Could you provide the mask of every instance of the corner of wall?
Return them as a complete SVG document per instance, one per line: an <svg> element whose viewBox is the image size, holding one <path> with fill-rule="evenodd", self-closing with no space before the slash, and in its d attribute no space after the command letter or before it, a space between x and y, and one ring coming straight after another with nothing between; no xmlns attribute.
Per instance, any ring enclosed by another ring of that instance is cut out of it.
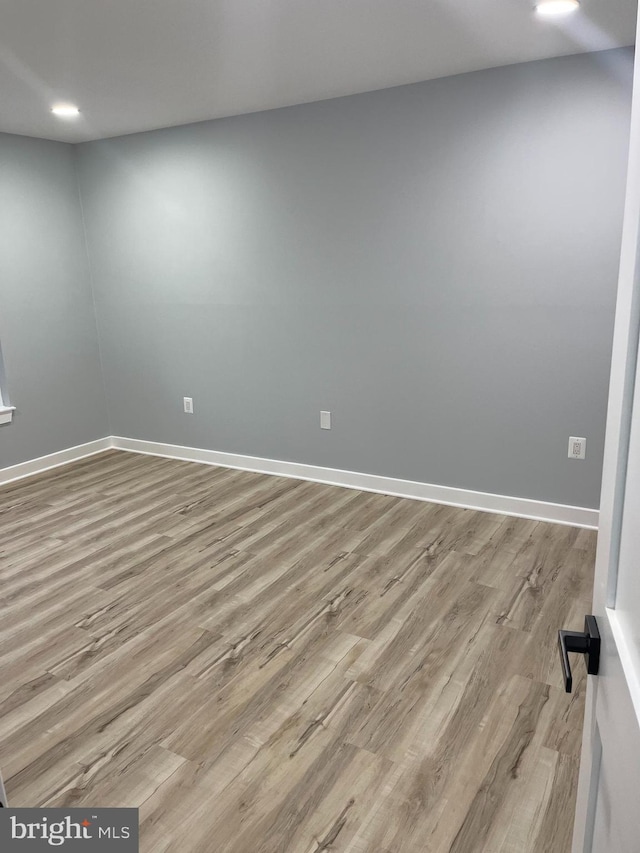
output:
<svg viewBox="0 0 640 853"><path fill-rule="evenodd" d="M104 368L103 351L103 346L101 337L93 269L88 240L86 222L84 210L78 160L79 156L79 144L72 144L73 161L79 207L82 226L82 235L84 246L87 270L88 284L91 294L98 356L102 385L102 394L106 427L105 435L109 437L112 433L111 418L108 403L106 384L106 373Z"/></svg>

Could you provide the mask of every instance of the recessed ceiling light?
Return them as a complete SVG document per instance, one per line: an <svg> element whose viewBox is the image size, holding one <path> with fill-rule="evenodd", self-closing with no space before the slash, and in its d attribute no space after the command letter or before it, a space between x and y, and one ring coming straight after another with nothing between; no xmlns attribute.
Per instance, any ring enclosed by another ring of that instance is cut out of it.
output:
<svg viewBox="0 0 640 853"><path fill-rule="evenodd" d="M577 10L580 4L578 0L538 0L536 6L536 10L539 15L546 16L560 16Z"/></svg>
<svg viewBox="0 0 640 853"><path fill-rule="evenodd" d="M79 116L80 110L75 105L69 104L56 104L51 108L51 112L58 117L71 118Z"/></svg>

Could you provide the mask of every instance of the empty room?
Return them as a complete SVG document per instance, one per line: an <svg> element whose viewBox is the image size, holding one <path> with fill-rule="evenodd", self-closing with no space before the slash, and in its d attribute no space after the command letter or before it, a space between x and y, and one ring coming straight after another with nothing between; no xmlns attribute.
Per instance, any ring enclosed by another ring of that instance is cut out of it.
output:
<svg viewBox="0 0 640 853"><path fill-rule="evenodd" d="M156 853L640 853L640 69L634 72L637 4L629 0L3 0L0 4L0 852L64 849Z"/></svg>

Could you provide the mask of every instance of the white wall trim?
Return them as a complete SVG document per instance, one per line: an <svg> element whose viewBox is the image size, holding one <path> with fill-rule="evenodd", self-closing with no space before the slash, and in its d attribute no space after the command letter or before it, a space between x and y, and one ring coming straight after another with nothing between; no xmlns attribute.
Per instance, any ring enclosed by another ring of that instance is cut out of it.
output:
<svg viewBox="0 0 640 853"><path fill-rule="evenodd" d="M372 492L512 516L592 529L598 528L598 510L515 497L505 496L376 475L204 449L120 437L110 436L31 460L0 470L0 485L47 471L112 448L132 452L304 480Z"/></svg>
<svg viewBox="0 0 640 853"><path fill-rule="evenodd" d="M521 498L497 495L456 488L304 464L249 456L113 436L111 446L117 449L133 452L286 477L437 503L513 516L593 529L598 529L598 510Z"/></svg>
<svg viewBox="0 0 640 853"><path fill-rule="evenodd" d="M108 436L88 443L76 446L41 457L11 466L0 470L0 485L45 472L51 469L74 462L113 447L112 438Z"/></svg>
<svg viewBox="0 0 640 853"><path fill-rule="evenodd" d="M13 414L15 407L2 405L2 402L0 398L0 424L8 424L12 422Z"/></svg>

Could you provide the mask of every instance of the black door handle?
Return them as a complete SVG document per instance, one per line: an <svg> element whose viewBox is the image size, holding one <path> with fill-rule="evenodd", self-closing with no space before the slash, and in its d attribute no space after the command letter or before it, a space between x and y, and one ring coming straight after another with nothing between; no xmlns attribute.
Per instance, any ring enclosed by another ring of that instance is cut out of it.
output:
<svg viewBox="0 0 640 853"><path fill-rule="evenodd" d="M596 619L593 615L587 615L585 619L585 632L579 632L560 630L558 636L558 641L566 693L572 693L572 676L568 653L573 652L585 655L588 674L597 675L599 669L600 649L601 641Z"/></svg>

